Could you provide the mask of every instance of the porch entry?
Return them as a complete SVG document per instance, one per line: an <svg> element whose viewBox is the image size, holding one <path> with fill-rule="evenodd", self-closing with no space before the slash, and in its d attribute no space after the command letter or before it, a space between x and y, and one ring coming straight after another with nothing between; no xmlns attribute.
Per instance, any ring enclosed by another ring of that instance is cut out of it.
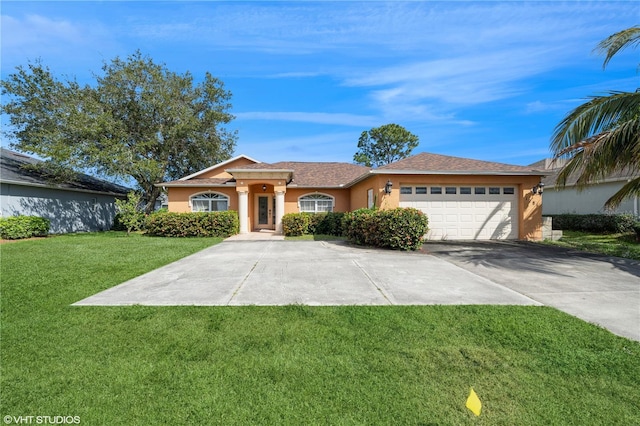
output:
<svg viewBox="0 0 640 426"><path fill-rule="evenodd" d="M276 218L276 200L274 194L260 194L255 196L255 212L254 229L266 229L275 230Z"/></svg>

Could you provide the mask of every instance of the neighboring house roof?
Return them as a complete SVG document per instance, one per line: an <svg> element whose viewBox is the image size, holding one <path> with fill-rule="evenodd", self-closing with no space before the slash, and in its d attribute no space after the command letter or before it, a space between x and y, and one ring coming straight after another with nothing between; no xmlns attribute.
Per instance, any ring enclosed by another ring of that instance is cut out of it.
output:
<svg viewBox="0 0 640 426"><path fill-rule="evenodd" d="M557 179L562 167L567 162L561 160L560 162L549 159L544 159L530 165L530 167L537 167L545 170L545 176L542 181L548 189L557 185ZM604 178L594 182L592 184L615 182L624 182L634 178L640 177L640 172L636 170L625 169L625 170L612 173L608 175ZM578 171L570 174L564 186L576 186L579 175Z"/></svg>
<svg viewBox="0 0 640 426"><path fill-rule="evenodd" d="M76 191L102 193L111 195L124 196L131 190L129 188L102 180L93 177L85 174L77 173L71 181L59 182L54 182L43 172L26 166L44 163L42 161L23 154L12 151L4 148L0 148L0 182L19 185L51 188Z"/></svg>
<svg viewBox="0 0 640 426"><path fill-rule="evenodd" d="M545 173L528 166L521 166L456 157L427 153L421 153L380 167L372 172L375 173L427 174L497 174L520 175L544 175Z"/></svg>

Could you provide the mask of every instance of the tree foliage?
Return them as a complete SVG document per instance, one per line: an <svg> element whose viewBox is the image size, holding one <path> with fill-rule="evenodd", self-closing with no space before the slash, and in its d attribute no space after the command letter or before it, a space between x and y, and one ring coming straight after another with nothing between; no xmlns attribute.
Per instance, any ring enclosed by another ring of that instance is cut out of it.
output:
<svg viewBox="0 0 640 426"><path fill-rule="evenodd" d="M560 172L557 181L563 186L571 175L576 175L578 188L582 188L590 183L604 178L613 173L620 172L640 175L640 88L633 92L610 91L607 95L591 96L588 101L570 112L557 126L552 137L551 148L557 158L568 158L567 162ZM596 49L605 54L604 68L615 54L626 47L637 46L640 42L640 26L635 26L612 35L600 43ZM605 203L605 207L614 208L625 199L634 195L640 195L640 177L631 180Z"/></svg>
<svg viewBox="0 0 640 426"><path fill-rule="evenodd" d="M396 124L388 124L362 132L358 142L358 150L354 156L354 162L360 164L370 167L378 167L408 157L411 153L419 144L419 138L411 133L401 126Z"/></svg>
<svg viewBox="0 0 640 426"><path fill-rule="evenodd" d="M16 72L1 82L3 99L2 112L10 116L10 126L6 133L15 149L43 157L58 165L75 169L91 170L101 175L135 180L141 190L147 212L151 211L161 190L155 184L169 180L174 180L229 158L235 148L236 134L222 127L234 118L229 114L231 93L224 88L224 83L207 72L200 83L195 83L191 73L177 74L137 51L125 59L116 58L102 66L102 75L96 77L95 84L82 86L73 79L59 80L39 61L18 67Z"/></svg>
<svg viewBox="0 0 640 426"><path fill-rule="evenodd" d="M116 209L120 218L120 223L125 226L128 237L132 231L140 229L140 225L144 218L144 214L140 211L141 195L132 191L127 194L127 200L115 199Z"/></svg>

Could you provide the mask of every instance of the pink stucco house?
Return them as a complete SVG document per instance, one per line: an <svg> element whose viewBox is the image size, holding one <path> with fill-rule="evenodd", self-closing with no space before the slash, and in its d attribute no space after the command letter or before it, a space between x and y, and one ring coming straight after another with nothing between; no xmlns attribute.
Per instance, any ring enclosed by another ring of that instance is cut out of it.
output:
<svg viewBox="0 0 640 426"><path fill-rule="evenodd" d="M167 190L169 211L178 212L233 210L238 211L241 233L270 229L281 233L283 214L295 212L352 211L361 208L375 206L382 209L401 207L413 207L424 211L429 219L428 239L503 239L540 240L542 236L542 199L536 188L545 173L528 167L426 153L422 153L375 169L349 163L331 162L290 162L264 163L245 155L241 155L175 181L159 184Z"/></svg>

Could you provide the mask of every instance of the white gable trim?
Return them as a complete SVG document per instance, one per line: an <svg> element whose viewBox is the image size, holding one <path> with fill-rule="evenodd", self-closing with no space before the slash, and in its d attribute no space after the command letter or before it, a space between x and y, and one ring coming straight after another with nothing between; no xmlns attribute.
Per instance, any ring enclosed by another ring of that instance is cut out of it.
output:
<svg viewBox="0 0 640 426"><path fill-rule="evenodd" d="M195 173L179 179L181 181L189 180L197 176L205 173L230 163L241 158L244 158L251 161L255 163L261 163L261 161L254 159L243 154L239 155L230 159L214 165L208 168L202 170Z"/></svg>

